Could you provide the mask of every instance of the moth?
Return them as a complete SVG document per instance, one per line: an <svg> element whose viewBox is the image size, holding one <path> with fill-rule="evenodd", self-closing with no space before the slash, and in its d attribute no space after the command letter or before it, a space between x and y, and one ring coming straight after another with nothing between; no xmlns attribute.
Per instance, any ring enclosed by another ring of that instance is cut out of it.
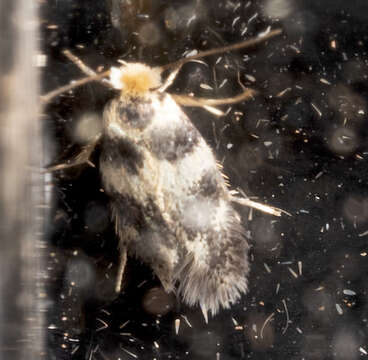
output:
<svg viewBox="0 0 368 360"><path fill-rule="evenodd" d="M104 108L102 132L82 150L78 157L67 163L58 165L48 170L59 170L88 162L96 143L101 143L99 166L104 188L110 199L112 216L119 241L120 261L115 291L120 292L128 254L137 257L150 266L167 292L175 291L188 306L199 305L207 322L209 311L213 317L221 308L230 308L247 290L247 277L249 272L248 245L241 219L233 204L238 203L280 216L281 210L254 202L231 189L225 176L210 147L183 111L180 106L201 106L212 112L218 112L216 106L247 100L255 93L248 88L241 94L232 98L218 99L198 99L187 96L174 96L166 92L183 64L196 59L223 52L232 51L259 43L279 34L281 30L273 30L260 37L225 47L206 51L166 66L153 68L141 63L129 63L121 61L121 67L114 67L101 74L97 74L67 50L66 55L89 76L42 96L43 104L64 92L93 80L101 81L118 93ZM161 73L168 69L173 69L170 75L162 82Z"/></svg>

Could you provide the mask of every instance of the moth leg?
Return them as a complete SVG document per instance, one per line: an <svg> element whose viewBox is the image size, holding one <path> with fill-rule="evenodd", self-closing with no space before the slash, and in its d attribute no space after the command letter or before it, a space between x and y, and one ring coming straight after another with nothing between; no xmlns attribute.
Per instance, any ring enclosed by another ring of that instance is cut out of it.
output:
<svg viewBox="0 0 368 360"><path fill-rule="evenodd" d="M77 166L84 164L88 164L93 167L95 167L95 166L90 160L91 155L93 152L97 144L101 137L101 133L99 133L90 143L86 145L78 155L72 160L70 160L66 163L64 163L53 166L46 168L46 172L51 172L65 169Z"/></svg>
<svg viewBox="0 0 368 360"><path fill-rule="evenodd" d="M127 250L126 246L124 246L120 245L120 259L118 271L116 281L115 289L116 293L120 293L123 279L124 274L127 260Z"/></svg>

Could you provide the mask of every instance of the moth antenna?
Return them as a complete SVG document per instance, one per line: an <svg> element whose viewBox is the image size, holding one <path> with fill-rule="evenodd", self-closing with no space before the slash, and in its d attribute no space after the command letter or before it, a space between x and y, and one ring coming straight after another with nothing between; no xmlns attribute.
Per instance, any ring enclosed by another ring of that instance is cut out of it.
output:
<svg viewBox="0 0 368 360"><path fill-rule="evenodd" d="M63 53L66 57L78 67L83 72L88 76L96 76L96 72L85 64L81 59L72 53L71 52L70 50L64 50Z"/></svg>
<svg viewBox="0 0 368 360"><path fill-rule="evenodd" d="M171 86L178 74L183 64L179 64L176 69L173 70L165 80L165 81L160 87L158 90L160 92L165 92L167 88ZM161 71L163 70L159 68Z"/></svg>
<svg viewBox="0 0 368 360"><path fill-rule="evenodd" d="M214 115L219 117L224 116L227 114L221 110L217 108L212 106L204 105L203 108L204 109L210 113L212 113Z"/></svg>
<svg viewBox="0 0 368 360"><path fill-rule="evenodd" d="M200 52L197 54L177 61L157 68L162 72L171 68L175 68L166 79L164 84L157 91L164 92L169 87L170 87L184 64L193 61L198 61L198 59L212 55L250 47L267 40L282 33L282 29L275 29L277 30L270 31L264 35L252 38L242 42L222 47ZM184 96L173 95L178 104L183 106L202 107L217 116L224 116L223 112L213 107L219 105L232 104L247 100L253 96L256 92L254 90L246 89L240 80L240 75L238 72L238 82L245 92L232 98L216 99L197 99Z"/></svg>
<svg viewBox="0 0 368 360"><path fill-rule="evenodd" d="M271 31L270 31L264 35L256 37L234 44L221 47L200 52L199 53L166 65L160 67L163 71L171 68L175 68L181 66L186 63L190 61L221 53L242 49L249 47L254 46L260 43L268 40L271 38L281 34L283 29L276 29Z"/></svg>
<svg viewBox="0 0 368 360"><path fill-rule="evenodd" d="M45 105L49 102L54 98L66 92L90 82L95 81L101 81L105 77L109 75L110 71L111 70L108 70L104 72L93 76L89 76L73 81L70 83L54 90L41 96L40 97L41 104ZM105 85L111 86L108 84L110 83L103 82L101 82Z"/></svg>
<svg viewBox="0 0 368 360"><path fill-rule="evenodd" d="M97 73L89 67L79 58L70 51L68 50L64 50L63 53L66 57L78 67L81 71L87 75L87 77L82 78L78 80L73 81L69 84L58 88L40 97L41 104L46 104L54 98L62 94L63 93L93 81L97 81L101 82L106 86L112 87L109 81L103 78L110 74L110 70L101 73Z"/></svg>
<svg viewBox="0 0 368 360"><path fill-rule="evenodd" d="M254 96L257 92L251 89L247 89L242 93L233 97L227 98L212 99L206 98L198 98L189 96L179 95L171 95L178 104L184 106L197 107L210 108L214 109L213 106L227 105L237 103L248 100ZM221 115L225 115L221 111Z"/></svg>
<svg viewBox="0 0 368 360"><path fill-rule="evenodd" d="M179 64L175 69L171 71L171 73L167 76L163 85L162 84L158 90L160 92L165 92L172 84L176 78L178 73L179 73L183 65L184 64ZM209 66L204 62L199 60L193 59L189 60L188 61L200 63L204 65ZM162 73L165 69L162 68L164 67L159 67L155 69L157 69Z"/></svg>

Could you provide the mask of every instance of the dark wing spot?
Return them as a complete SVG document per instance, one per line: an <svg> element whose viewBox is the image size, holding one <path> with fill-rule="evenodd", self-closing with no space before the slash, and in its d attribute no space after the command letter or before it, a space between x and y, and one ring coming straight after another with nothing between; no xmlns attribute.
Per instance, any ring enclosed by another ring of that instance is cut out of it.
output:
<svg viewBox="0 0 368 360"><path fill-rule="evenodd" d="M220 194L223 187L222 188L221 179L222 181L221 175L217 169L211 169L207 171L206 171L204 175L202 177L199 183L198 193L204 197L206 198L211 197L215 197L213 196L219 197Z"/></svg>
<svg viewBox="0 0 368 360"><path fill-rule="evenodd" d="M201 136L196 128L190 124L183 123L183 126L179 127L174 130L165 129L153 131L152 136L151 144L152 148L152 153L159 159L165 159L172 162L182 158L187 154L193 151L198 143Z"/></svg>
<svg viewBox="0 0 368 360"><path fill-rule="evenodd" d="M144 208L132 197L115 192L115 193L110 194L112 201L112 205L114 210L115 216L117 216L119 220L119 225L122 227L132 227L139 232L145 229L147 225L144 214Z"/></svg>
<svg viewBox="0 0 368 360"><path fill-rule="evenodd" d="M215 166L213 168L206 170L202 176L199 181L195 182L189 189L188 194L195 196L201 196L201 198L207 198L208 200L210 197L212 201L217 200L223 195L224 191L224 181L220 172Z"/></svg>
<svg viewBox="0 0 368 360"><path fill-rule="evenodd" d="M133 197L125 194L121 194L118 192L113 192L109 194L111 198L114 214L120 227L132 227L140 234L149 234L145 237L146 241L155 239L156 245L158 241L160 243L167 248L173 248L175 244L175 237L171 236L171 232L160 211L152 199L147 199L147 201L144 205L139 202ZM148 242L146 246L150 246Z"/></svg>
<svg viewBox="0 0 368 360"><path fill-rule="evenodd" d="M152 111L151 100L140 100L134 99L128 102L119 101L117 107L117 111L122 122L126 123L135 128L142 130L150 123L152 116Z"/></svg>
<svg viewBox="0 0 368 360"><path fill-rule="evenodd" d="M131 174L137 175L140 169L143 165L143 161L144 159L142 154L134 143L128 139L125 139L120 137L116 137L112 138L108 137L104 139L104 143L103 150L101 157L101 161L113 163L116 168L123 167Z"/></svg>
<svg viewBox="0 0 368 360"><path fill-rule="evenodd" d="M110 195L113 204L116 210L118 210L120 214L124 214L123 219L124 217L124 225L131 226L138 230L142 230L149 227L153 224L157 227L160 227L162 230L166 228L167 229L166 223L159 209L152 199L148 198L144 205L139 202L133 197L129 195L125 194L121 194L117 191L110 193Z"/></svg>

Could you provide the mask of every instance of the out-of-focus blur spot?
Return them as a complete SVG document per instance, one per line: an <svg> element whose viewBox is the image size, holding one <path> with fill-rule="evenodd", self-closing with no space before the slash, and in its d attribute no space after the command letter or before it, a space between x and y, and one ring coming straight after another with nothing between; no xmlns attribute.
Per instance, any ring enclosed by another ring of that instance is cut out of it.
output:
<svg viewBox="0 0 368 360"><path fill-rule="evenodd" d="M173 294L167 294L162 288L158 287L154 287L147 291L143 298L142 302L142 306L145 311L153 315L164 315L171 311L174 306L175 302L175 298Z"/></svg>
<svg viewBox="0 0 368 360"><path fill-rule="evenodd" d="M204 8L199 7L194 4L186 5L175 9L171 7L166 10L164 16L164 21L167 29L173 32L177 32L182 30L195 24L197 21L205 16Z"/></svg>
<svg viewBox="0 0 368 360"><path fill-rule="evenodd" d="M278 255L281 248L279 245L280 237L276 234L274 226L268 218L259 217L253 220L251 224L252 228L253 240L254 247L257 252L262 252L262 256L274 257Z"/></svg>
<svg viewBox="0 0 368 360"><path fill-rule="evenodd" d="M259 148L255 149L253 145L247 144L243 144L237 153L237 156L235 160L239 165L240 168L246 173L251 170L255 170L261 166L263 165L264 159L266 155L259 150Z"/></svg>
<svg viewBox="0 0 368 360"><path fill-rule="evenodd" d="M269 17L275 19L283 19L288 17L293 11L293 4L288 0L269 0L265 2L264 10L264 14Z"/></svg>
<svg viewBox="0 0 368 360"><path fill-rule="evenodd" d="M367 103L365 99L360 95L353 91L350 87L343 85L337 85L328 92L328 101L331 109L335 111L337 116L340 118L341 123L343 122L348 125L354 124L358 121L362 121L367 111ZM350 63L350 67L354 67L354 63Z"/></svg>
<svg viewBox="0 0 368 360"><path fill-rule="evenodd" d="M90 232L97 233L102 232L109 224L110 223L109 218L109 213L106 207L103 206L95 203L90 203L87 207L87 208L85 212L85 217L84 217L87 228Z"/></svg>
<svg viewBox="0 0 368 360"><path fill-rule="evenodd" d="M308 311L311 317L317 322L321 324L328 324L331 320L331 314L336 314L335 307L335 302L332 296L326 287L316 285L310 286L305 289L303 293L302 298L303 304Z"/></svg>
<svg viewBox="0 0 368 360"><path fill-rule="evenodd" d="M160 42L161 38L161 36L159 28L152 22L149 22L142 25L139 30L138 33L139 42L143 45L146 46L152 46L156 45Z"/></svg>
<svg viewBox="0 0 368 360"><path fill-rule="evenodd" d="M328 278L324 279L324 283L333 284L335 288L342 288L346 286L345 280L352 280L359 277L360 273L361 272L356 270L364 266L364 261L358 253L352 252L351 253L346 250L342 250L332 256L329 262L329 266L338 276L333 275L331 274Z"/></svg>
<svg viewBox="0 0 368 360"><path fill-rule="evenodd" d="M213 215L208 211L209 207L212 210L217 208L215 204L209 200L205 199L190 199L185 204L185 211L183 211L183 216L182 221L183 225L189 228L201 230L209 228L211 226L213 219L212 220ZM225 211L222 216L226 216Z"/></svg>
<svg viewBox="0 0 368 360"><path fill-rule="evenodd" d="M76 142L83 144L87 143L93 139L97 135L101 132L102 127L101 120L98 114L94 113L85 113L76 121L76 125L74 131L72 135Z"/></svg>
<svg viewBox="0 0 368 360"><path fill-rule="evenodd" d="M343 65L343 75L346 80L349 84L362 81L367 81L367 68L365 64L361 61L356 59L349 61Z"/></svg>
<svg viewBox="0 0 368 360"><path fill-rule="evenodd" d="M355 131L351 129L344 127L339 127L333 131L329 137L328 142L329 147L332 151L338 155L346 156L352 154L359 145L358 137Z"/></svg>
<svg viewBox="0 0 368 360"><path fill-rule="evenodd" d="M368 199L360 199L356 197L351 196L346 199L343 205L343 213L345 218L350 222L354 224L361 223L368 220Z"/></svg>
<svg viewBox="0 0 368 360"><path fill-rule="evenodd" d="M332 352L334 356L337 360L353 360L358 358L359 354L359 346L358 341L355 334L350 330L338 330L334 335L332 343Z"/></svg>
<svg viewBox="0 0 368 360"><path fill-rule="evenodd" d="M190 345L190 352L192 356L191 359L217 359L215 354L216 354L218 348L218 344L221 339L219 335L213 332L205 331L198 331L194 337L192 337L192 342Z"/></svg>
<svg viewBox="0 0 368 360"><path fill-rule="evenodd" d="M329 341L326 335L322 333L318 333L317 331L305 335L304 340L304 345L302 350L301 359L320 360L324 360L328 358L327 354L329 353Z"/></svg>
<svg viewBox="0 0 368 360"><path fill-rule="evenodd" d="M77 288L81 290L88 290L92 285L95 279L95 271L92 265L87 258L77 257L71 259L67 265L65 279L68 285Z"/></svg>

